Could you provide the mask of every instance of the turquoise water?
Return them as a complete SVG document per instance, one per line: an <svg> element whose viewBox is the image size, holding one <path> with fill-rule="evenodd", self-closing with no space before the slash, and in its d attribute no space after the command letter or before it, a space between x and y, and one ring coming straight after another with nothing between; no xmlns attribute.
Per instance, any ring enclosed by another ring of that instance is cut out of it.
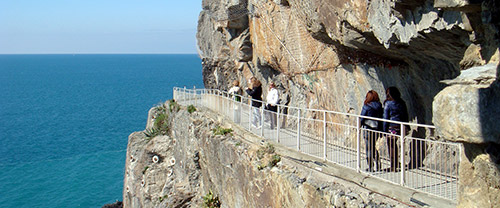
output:
<svg viewBox="0 0 500 208"><path fill-rule="evenodd" d="M172 98L172 86L182 86L202 88L201 61L197 55L0 55L0 207L100 207L104 204L122 200L124 166L127 142L130 133L144 129L148 110L156 104Z"/></svg>

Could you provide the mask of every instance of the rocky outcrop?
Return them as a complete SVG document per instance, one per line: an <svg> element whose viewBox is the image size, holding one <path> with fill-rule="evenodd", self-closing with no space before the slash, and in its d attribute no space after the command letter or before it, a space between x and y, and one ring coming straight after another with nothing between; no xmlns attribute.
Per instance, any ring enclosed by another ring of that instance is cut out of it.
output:
<svg viewBox="0 0 500 208"><path fill-rule="evenodd" d="M434 122L440 135L448 140L464 143L464 153L462 154L459 172L460 177L459 198L459 203L461 207L496 207L500 206L500 131L498 128L498 121L500 121L500 85L496 79L497 66L493 63L479 67L474 67L462 72L456 79L443 81L450 85L444 89L436 96L433 104L434 114Z"/></svg>
<svg viewBox="0 0 500 208"><path fill-rule="evenodd" d="M434 96L447 86L440 81L454 78L459 75L461 70L488 63L498 49L497 28L494 23L498 17L494 2L470 3L459 1L447 4L446 1L389 1L385 0L329 1L312 0L308 1L251 1L204 0L200 15L197 39L203 61L203 75L206 88L227 89L232 80L239 80L245 87L248 77L256 76L265 84L271 81L277 82L283 95L283 100L290 97L290 105L332 110L343 112L359 112L365 93L373 88L383 96L385 89L390 86L396 86L401 89L404 98L408 103L411 117L414 122L432 124L432 104Z"/></svg>
<svg viewBox="0 0 500 208"><path fill-rule="evenodd" d="M255 76L266 85L272 81L278 84L283 101L290 105L352 113L359 113L366 91L375 89L385 100L384 91L388 86L397 86L407 104L412 122L436 125L437 139L463 143L464 151L460 173L462 178L474 175L474 180L480 180L482 185L473 185L461 181L460 203L464 206L492 204L500 187L494 178L498 175L500 157L496 148L500 140L498 128L499 116L499 52L500 4L493 0L472 1L460 0L348 0L342 1L304 0L203 0L203 10L200 14L197 38L203 62L204 83L207 88L227 89L231 81L237 79L245 87L248 77Z"/></svg>
<svg viewBox="0 0 500 208"><path fill-rule="evenodd" d="M209 201L218 201L222 207L396 207L403 207L411 203L409 197L419 198L413 191L382 182L362 175L357 176L354 170L335 169L329 164L273 144L265 142L225 120L217 115L201 109L190 114L183 108L178 112L167 112L170 127L167 135L151 136L148 131L130 134L126 161L123 199L124 207L202 207ZM153 108L150 112L148 130L154 124L159 109ZM233 129L231 133L220 135L215 134L213 129L220 127ZM394 196L388 197L379 193L385 192ZM344 180L336 175L342 175L350 180ZM427 200L433 204L436 200ZM371 190L364 188L371 185Z"/></svg>

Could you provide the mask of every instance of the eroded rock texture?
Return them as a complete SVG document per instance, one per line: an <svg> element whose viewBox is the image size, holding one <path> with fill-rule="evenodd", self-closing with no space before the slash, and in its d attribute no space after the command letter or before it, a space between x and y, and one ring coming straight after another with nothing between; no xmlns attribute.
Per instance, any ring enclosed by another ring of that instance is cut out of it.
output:
<svg viewBox="0 0 500 208"><path fill-rule="evenodd" d="M404 204L356 185L320 172L314 169L297 164L298 159L288 159L287 155L283 155L279 163L271 165L264 159L270 148L269 144L261 144L260 140L249 139L248 133L237 131L224 135L215 135L212 130L218 126L228 124L214 114L199 111L189 114L184 108L179 111L168 114L171 127L167 135L161 135L153 137L147 137L144 131L130 134L126 161L123 198L124 207L204 207L208 193L214 193L210 199L217 197L222 207L366 207L404 207ZM156 110L152 109L148 118L151 122L156 115Z"/></svg>
<svg viewBox="0 0 500 208"><path fill-rule="evenodd" d="M496 148L500 143L499 116L499 69L498 62L500 6L497 0L342 0L338 1L312 0L203 0L203 10L200 14L197 38L203 63L203 75L206 88L228 89L231 82L237 78L245 87L248 78L255 76L266 85L271 81L277 82L280 90L282 102L289 105L354 113L360 113L365 94L370 89L376 90L385 100L385 88L395 86L401 90L403 99L407 102L412 122L435 125L439 139L462 142L466 153L471 148L481 152L481 157L465 154L459 171L462 178L474 176L469 183L462 181L462 189L477 180L484 181L476 194L468 194L472 190L461 189L459 202L469 207L471 201L480 204L494 204L500 186L490 177L500 170L498 163L500 157ZM481 72L487 67L487 75Z"/></svg>

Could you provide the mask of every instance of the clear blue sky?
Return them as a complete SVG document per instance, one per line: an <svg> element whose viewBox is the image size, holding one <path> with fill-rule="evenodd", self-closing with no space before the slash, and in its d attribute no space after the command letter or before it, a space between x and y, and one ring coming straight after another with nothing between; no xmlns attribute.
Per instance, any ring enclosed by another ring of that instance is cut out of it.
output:
<svg viewBox="0 0 500 208"><path fill-rule="evenodd" d="M0 0L0 54L14 54L95 53L196 53L196 32L198 16L201 9L201 0Z"/></svg>

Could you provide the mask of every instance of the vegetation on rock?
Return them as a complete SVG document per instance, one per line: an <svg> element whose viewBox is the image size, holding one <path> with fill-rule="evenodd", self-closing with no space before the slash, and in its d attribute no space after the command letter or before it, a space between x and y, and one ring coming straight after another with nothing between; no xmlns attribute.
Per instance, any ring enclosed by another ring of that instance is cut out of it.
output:
<svg viewBox="0 0 500 208"><path fill-rule="evenodd" d="M204 207L209 208L217 208L221 206L221 204L218 197L213 194L212 190L209 190L209 194L208 192L204 197L203 195Z"/></svg>
<svg viewBox="0 0 500 208"><path fill-rule="evenodd" d="M189 105L188 107L187 105L187 110L190 114L197 110L194 105Z"/></svg>
<svg viewBox="0 0 500 208"><path fill-rule="evenodd" d="M180 105L173 99L171 100L169 100L169 108L170 112L178 112L180 109Z"/></svg>
<svg viewBox="0 0 500 208"><path fill-rule="evenodd" d="M217 128L212 129L213 134L216 135L225 135L229 133L230 134L233 130L230 128L224 128L220 126L215 127Z"/></svg>
<svg viewBox="0 0 500 208"><path fill-rule="evenodd" d="M277 163L281 161L281 156L275 153L275 149L274 145L267 143L266 145L262 147L256 152L257 156L257 158L260 160L260 164L256 167L260 170L263 169L267 167L271 168L277 165Z"/></svg>

